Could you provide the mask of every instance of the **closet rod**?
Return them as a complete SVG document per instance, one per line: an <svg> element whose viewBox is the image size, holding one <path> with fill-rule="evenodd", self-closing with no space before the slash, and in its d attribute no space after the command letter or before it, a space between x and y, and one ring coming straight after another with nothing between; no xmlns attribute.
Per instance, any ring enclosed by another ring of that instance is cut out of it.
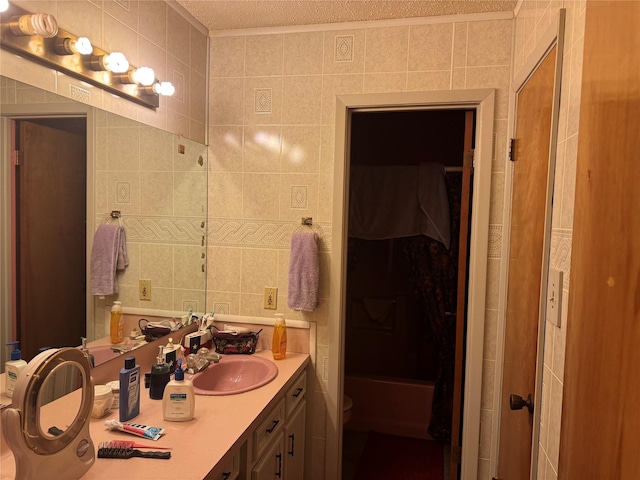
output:
<svg viewBox="0 0 640 480"><path fill-rule="evenodd" d="M463 167L461 166L446 166L444 167L445 173L454 172L461 172L463 171Z"/></svg>

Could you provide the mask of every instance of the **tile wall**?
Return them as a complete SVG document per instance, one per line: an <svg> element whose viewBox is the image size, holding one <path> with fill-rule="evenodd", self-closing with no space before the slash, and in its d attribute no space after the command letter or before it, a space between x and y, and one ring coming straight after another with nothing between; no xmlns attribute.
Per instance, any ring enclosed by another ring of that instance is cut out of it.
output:
<svg viewBox="0 0 640 480"><path fill-rule="evenodd" d="M317 359L328 354L328 301L331 294L328 282L331 236L336 95L381 92L431 91L482 88L496 88L495 153L492 173L484 377L483 381L480 473L488 471L493 425L496 328L500 280L504 171L508 109L508 90L511 72L513 20L502 16L430 19L423 22L351 24L346 29L335 25L289 31L215 36L210 39L209 128L209 205L207 309L234 314L270 317L274 311L262 309L264 286L278 287L278 309L291 318L303 318L317 324ZM286 306L290 234L299 227L300 217L311 217L321 238L321 267L320 306L311 314L292 312ZM326 413L322 365L317 365L309 411L312 422L309 438L309 479L324 479Z"/></svg>
<svg viewBox="0 0 640 480"><path fill-rule="evenodd" d="M557 480L564 373L564 362L569 286L577 152L584 35L584 20L586 0L523 1L517 12L514 57L516 74L531 54L540 38L551 24L556 21L558 9L566 8L566 26L559 127L552 219L552 229L550 267L563 271L563 298L561 328L556 327L547 320L545 330L542 412L539 443L538 480Z"/></svg>

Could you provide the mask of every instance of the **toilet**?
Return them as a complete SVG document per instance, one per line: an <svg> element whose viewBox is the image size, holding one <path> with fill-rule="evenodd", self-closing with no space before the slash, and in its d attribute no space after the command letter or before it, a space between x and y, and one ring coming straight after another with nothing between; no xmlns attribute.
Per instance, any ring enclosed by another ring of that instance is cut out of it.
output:
<svg viewBox="0 0 640 480"><path fill-rule="evenodd" d="M343 397L343 425L347 423L351 418L352 414L353 402L351 398L347 395L345 394Z"/></svg>

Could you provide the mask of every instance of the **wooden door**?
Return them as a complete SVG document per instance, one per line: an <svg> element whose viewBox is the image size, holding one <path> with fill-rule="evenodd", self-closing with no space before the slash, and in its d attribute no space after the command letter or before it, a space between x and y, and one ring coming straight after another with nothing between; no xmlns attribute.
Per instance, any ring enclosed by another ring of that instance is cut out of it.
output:
<svg viewBox="0 0 640 480"><path fill-rule="evenodd" d="M80 337L86 336L86 124L85 118L18 120L16 145L20 153L15 178L16 223L14 237L16 256L14 283L16 298L16 335L25 359L30 360L41 347L75 346L80 344Z"/></svg>
<svg viewBox="0 0 640 480"><path fill-rule="evenodd" d="M503 480L522 480L530 478L533 425L533 417L526 408L519 410L510 410L510 394L516 394L526 399L529 395L534 396L535 387L542 273L544 254L548 172L551 133L556 57L556 50L554 46L517 95L514 162L506 321L498 467L498 479ZM540 399L532 398L534 406Z"/></svg>
<svg viewBox="0 0 640 480"><path fill-rule="evenodd" d="M640 239L640 162L637 155L640 149L640 1L587 2L584 41L584 56L577 165L565 364L558 478L562 480L581 479L635 480L640 478L640 410L637 405L640 394Z"/></svg>

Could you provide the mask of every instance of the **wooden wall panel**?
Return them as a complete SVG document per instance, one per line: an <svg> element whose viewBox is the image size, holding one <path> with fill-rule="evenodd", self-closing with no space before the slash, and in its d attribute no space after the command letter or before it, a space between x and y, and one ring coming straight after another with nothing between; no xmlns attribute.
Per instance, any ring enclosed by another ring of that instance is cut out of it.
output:
<svg viewBox="0 0 640 480"><path fill-rule="evenodd" d="M640 479L640 409L638 403L640 396L640 14L640 1L587 1L583 69L569 302L559 466L559 479Z"/></svg>

